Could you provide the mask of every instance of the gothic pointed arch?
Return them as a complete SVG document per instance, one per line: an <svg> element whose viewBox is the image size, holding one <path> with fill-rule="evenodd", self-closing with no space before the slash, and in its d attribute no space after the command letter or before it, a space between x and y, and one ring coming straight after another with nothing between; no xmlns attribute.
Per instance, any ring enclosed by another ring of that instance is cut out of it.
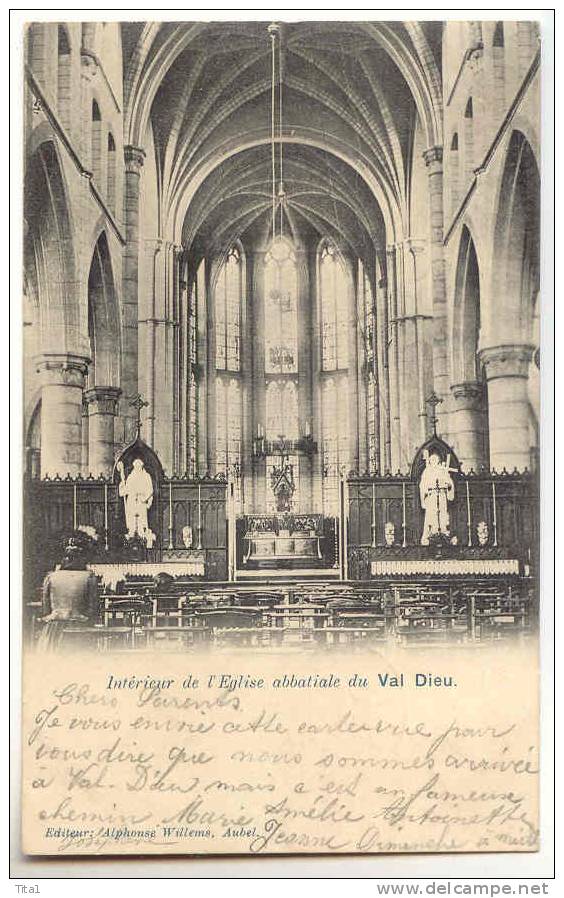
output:
<svg viewBox="0 0 564 898"><path fill-rule="evenodd" d="M540 177L538 165L530 143L522 132L514 130L509 141L499 193L494 229L494 257L496 261L492 273L492 290L491 317L488 330L488 345L515 342L528 345L532 338L534 307L540 284Z"/></svg>
<svg viewBox="0 0 564 898"><path fill-rule="evenodd" d="M24 214L27 231L25 238L24 262L29 283L34 284L39 308L40 332L40 348L43 353L73 352L79 355L85 354L87 350L83 335L80 304L76 301L78 277L74 243L75 236L67 190L57 150L53 141L47 140L40 143L31 156L26 167L24 194Z"/></svg>
<svg viewBox="0 0 564 898"><path fill-rule="evenodd" d="M88 278L88 324L91 359L88 377L89 386L120 387L120 324L117 294L106 232L102 231L95 245L91 260Z"/></svg>

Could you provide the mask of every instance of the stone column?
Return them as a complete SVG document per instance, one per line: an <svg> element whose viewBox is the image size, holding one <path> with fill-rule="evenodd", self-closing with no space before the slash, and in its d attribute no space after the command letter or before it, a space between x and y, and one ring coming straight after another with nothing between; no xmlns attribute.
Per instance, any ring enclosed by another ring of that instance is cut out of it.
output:
<svg viewBox="0 0 564 898"><path fill-rule="evenodd" d="M84 397L89 409L88 418L88 429L89 441L88 462L89 472L95 476L103 475L108 477L112 473L114 462L114 422L121 390L115 387L95 387L86 392Z"/></svg>
<svg viewBox="0 0 564 898"><path fill-rule="evenodd" d="M359 472L360 464L359 452L361 423L359 413L358 336L356 279L352 260L347 260L349 273L348 317L349 325L348 356L348 372L347 379L348 383L349 445L348 449L349 459L348 467Z"/></svg>
<svg viewBox="0 0 564 898"><path fill-rule="evenodd" d="M443 147L435 146L426 150L423 154L428 170L429 178L430 236L431 274L433 313L433 372L434 390L440 398L445 399L448 395L447 314L445 266L443 240L444 230L443 187Z"/></svg>
<svg viewBox="0 0 564 898"><path fill-rule="evenodd" d="M380 456L379 467L382 472L389 471L391 467L391 427L388 337L387 279L390 275L386 273L386 277L376 278L374 298L375 304L376 342L378 365L378 374L377 387L379 391L380 419ZM381 270L387 272L384 253L380 254Z"/></svg>
<svg viewBox="0 0 564 898"><path fill-rule="evenodd" d="M123 394L126 399L134 396L138 389L138 281L139 259L139 209L140 175L146 153L140 148L129 145L124 147L125 170L124 193L124 210L126 243L123 256L123 312L122 377ZM125 421L126 441L133 439L135 434L135 412L126 404L123 410Z"/></svg>
<svg viewBox="0 0 564 898"><path fill-rule="evenodd" d="M529 403L527 385L528 369L532 354L532 347L528 345L516 345L512 344L481 349L480 358L485 369L488 388L489 440L490 450L490 466L498 471L504 468L511 472L514 468L521 470L530 466Z"/></svg>
<svg viewBox="0 0 564 898"><path fill-rule="evenodd" d="M452 408L449 427L455 450L464 471L468 471L472 468L477 472L481 466L489 464L485 454L484 386L477 382L466 382L451 386L452 400Z"/></svg>
<svg viewBox="0 0 564 898"><path fill-rule="evenodd" d="M70 474L75 476L81 473L82 449L82 395L89 359L69 354L44 356L40 361L39 368L42 377L41 452L41 477Z"/></svg>
<svg viewBox="0 0 564 898"><path fill-rule="evenodd" d="M386 249L387 261L388 316L387 314L388 332L386 336L386 343L388 347L389 398L390 435L390 466L394 473L400 468L401 437L400 416L398 328L397 271L395 246L388 246Z"/></svg>

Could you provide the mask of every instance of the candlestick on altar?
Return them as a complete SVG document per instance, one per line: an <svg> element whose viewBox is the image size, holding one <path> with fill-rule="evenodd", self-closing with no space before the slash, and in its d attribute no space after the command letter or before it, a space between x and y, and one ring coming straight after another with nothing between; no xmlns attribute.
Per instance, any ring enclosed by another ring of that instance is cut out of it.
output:
<svg viewBox="0 0 564 898"><path fill-rule="evenodd" d="M108 534L108 485L104 483L104 521L105 543L105 551L109 551Z"/></svg>
<svg viewBox="0 0 564 898"><path fill-rule="evenodd" d="M403 541L402 543L403 547L407 547L406 532L406 486L404 481L402 484L402 519Z"/></svg>
<svg viewBox="0 0 564 898"><path fill-rule="evenodd" d="M466 480L466 495L467 517L468 541L468 546L471 547L472 545L471 514L470 497L468 480Z"/></svg>
<svg viewBox="0 0 564 898"><path fill-rule="evenodd" d="M493 541L493 545L497 547L497 519L496 496L496 492L495 483L492 479L492 489L493 521L493 533L494 537Z"/></svg>
<svg viewBox="0 0 564 898"><path fill-rule="evenodd" d="M202 485L198 484L198 545L197 547L200 551L202 548L202 527L201 520L202 522L201 513L201 486Z"/></svg>
<svg viewBox="0 0 564 898"><path fill-rule="evenodd" d="M172 494L172 484L169 480L169 536L168 549L174 549L173 536L173 517Z"/></svg>

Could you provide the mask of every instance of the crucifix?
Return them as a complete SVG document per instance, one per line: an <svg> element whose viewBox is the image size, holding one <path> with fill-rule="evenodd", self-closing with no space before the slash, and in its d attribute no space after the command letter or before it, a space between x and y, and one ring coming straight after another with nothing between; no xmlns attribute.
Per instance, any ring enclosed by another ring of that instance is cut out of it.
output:
<svg viewBox="0 0 564 898"><path fill-rule="evenodd" d="M132 399L129 404L129 406L135 409L137 414L136 427L136 438L139 440L142 426L141 419L141 411L144 407L148 407L149 405L148 401L144 401L140 393L137 393Z"/></svg>
<svg viewBox="0 0 564 898"><path fill-rule="evenodd" d="M430 422L433 428L433 436L437 438L437 428L438 418L436 414L436 407L444 401L439 397L437 395L435 391L433 391L426 401L430 405L432 409L430 420Z"/></svg>

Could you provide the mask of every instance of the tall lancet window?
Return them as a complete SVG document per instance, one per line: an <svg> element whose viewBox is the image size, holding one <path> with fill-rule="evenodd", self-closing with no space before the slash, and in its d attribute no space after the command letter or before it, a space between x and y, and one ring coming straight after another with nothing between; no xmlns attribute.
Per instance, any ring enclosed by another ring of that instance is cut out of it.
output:
<svg viewBox="0 0 564 898"><path fill-rule="evenodd" d="M299 438L298 395L298 274L294 249L288 239L278 238L272 242L265 258L264 303L266 407L265 436L268 441L279 442L282 438L289 443ZM281 462L281 455L273 455L266 458L266 481L267 510L275 511L275 499L271 487L272 472ZM291 465L295 490L292 497L292 506L296 511L299 507L299 458L289 449L285 464Z"/></svg>
<svg viewBox="0 0 564 898"><path fill-rule="evenodd" d="M351 284L343 263L332 243L326 240L320 249L318 275L319 290L318 301L320 328L321 360L321 407L323 495L324 514L335 516L338 512L338 490L341 473L347 471L349 458L348 434L349 428L348 403L348 366L349 316Z"/></svg>
<svg viewBox="0 0 564 898"><path fill-rule="evenodd" d="M376 332L376 312L371 281L363 263L359 259L359 284L361 308L363 309L364 349L365 360L364 368L366 375L366 406L368 470L374 472L379 468L378 447L378 429L379 419L378 410L377 373Z"/></svg>
<svg viewBox="0 0 564 898"><path fill-rule="evenodd" d="M243 268L241 254L237 247L233 247L228 253L218 275L215 290L215 324L216 346L216 369L221 370L239 372L240 366L241 305Z"/></svg>
<svg viewBox="0 0 564 898"><path fill-rule="evenodd" d="M285 239L277 239L271 246L266 256L265 267L265 374L298 374L298 326L297 303L297 272L295 255L290 244Z"/></svg>
<svg viewBox="0 0 564 898"><path fill-rule="evenodd" d="M241 461L242 415L242 386L240 382L241 362L241 338L243 305L244 259L239 248L235 245L229 251L219 270L215 285L214 298L215 329L216 391L216 472L233 478L238 495Z"/></svg>
<svg viewBox="0 0 564 898"><path fill-rule="evenodd" d="M320 255L321 332L322 369L329 372L348 368L348 304L349 286L345 270L332 244L326 243L322 248Z"/></svg>

